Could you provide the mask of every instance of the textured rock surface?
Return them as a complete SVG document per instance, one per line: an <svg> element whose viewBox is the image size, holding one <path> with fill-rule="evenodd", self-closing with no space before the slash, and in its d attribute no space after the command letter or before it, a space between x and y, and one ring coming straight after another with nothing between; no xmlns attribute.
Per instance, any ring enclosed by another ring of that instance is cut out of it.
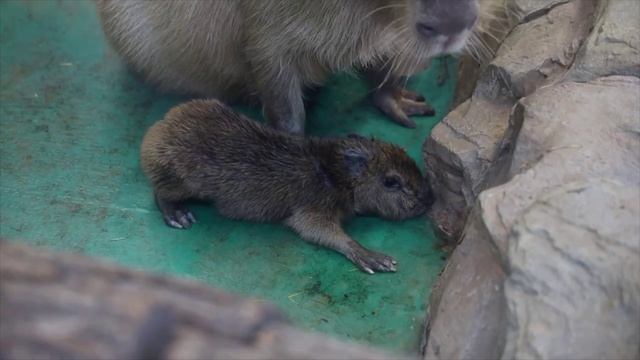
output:
<svg viewBox="0 0 640 360"><path fill-rule="evenodd" d="M610 0L603 2L594 30L583 47L569 78L575 81L587 81L601 76L612 75L627 75L640 76L640 17L640 1L632 0Z"/></svg>
<svg viewBox="0 0 640 360"><path fill-rule="evenodd" d="M607 77L588 83L566 83L542 89L521 101L513 116L521 116L522 127L509 171L511 181L482 193L479 200L482 220L495 246L501 253L508 270L505 293L509 305L506 358L628 358L640 356L638 344L629 341L640 336L640 105L640 79L633 77Z"/></svg>
<svg viewBox="0 0 640 360"><path fill-rule="evenodd" d="M511 10L517 13L523 21L527 21L529 19L535 18L545 14L551 9L556 6L567 3L571 1L577 1L575 0L511 0L507 2Z"/></svg>
<svg viewBox="0 0 640 360"><path fill-rule="evenodd" d="M583 83L564 83L543 88L520 101L511 115L511 124L522 124L514 149L504 172L508 182L482 192L465 229L461 244L455 250L431 299L430 335L425 354L429 358L492 358L498 352L504 358L632 358L640 356L636 340L640 335L640 105L640 78L614 76ZM455 339L469 339L462 344Z"/></svg>
<svg viewBox="0 0 640 360"><path fill-rule="evenodd" d="M509 238L508 263L510 274L505 284L505 292L509 308L508 343L503 358L588 359L636 359L640 356L638 339L640 334L640 192L638 187L603 179L592 179L565 184L541 197L521 214L513 227Z"/></svg>
<svg viewBox="0 0 640 360"><path fill-rule="evenodd" d="M640 1L599 1L507 0L507 5L523 19L502 43L494 60L482 69L471 98L457 106L433 131L423 148L429 176L439 197L431 214L445 239L459 242L431 296L425 350L425 358L640 358L640 159L640 60L637 25L640 14Z"/></svg>
<svg viewBox="0 0 640 360"><path fill-rule="evenodd" d="M430 137L425 144L424 155L427 162L427 174L439 198L431 210L431 216L435 218L441 234L450 240L456 237L460 232L465 209L474 202L476 191L480 189L484 173L488 168L500 149L494 140L503 138L508 128L508 117L510 106L502 104L496 104L483 99L473 98L458 107L434 128Z"/></svg>
<svg viewBox="0 0 640 360"><path fill-rule="evenodd" d="M505 39L518 23L526 24L549 13L554 7L568 3L576 0L485 0L480 2L480 17L475 37L471 40L469 55L461 55L459 69L459 82L456 87L456 91L452 107L456 107L471 97L473 93L479 76L486 66L494 57ZM543 29L541 38L534 41L543 43L546 47L545 37L550 36L545 33ZM579 26L592 23L587 21L581 21ZM596 1L590 1L589 7L594 7ZM534 48L528 50L533 53Z"/></svg>
<svg viewBox="0 0 640 360"><path fill-rule="evenodd" d="M509 122L509 113L516 100L532 92L539 87L556 81L565 74L582 42L588 34L596 3L588 0L567 3L552 7L545 14L517 26L501 46L496 57L482 73L472 98L459 106L434 128L430 137L425 143L423 152L429 177L439 198L433 208L432 215L442 234L450 239L456 238L459 233L466 210L474 203L475 199L484 186L486 172L491 168L500 153L508 151L514 132Z"/></svg>
<svg viewBox="0 0 640 360"><path fill-rule="evenodd" d="M509 0L484 0L479 2L480 7L479 11L480 15L476 30L473 35L468 46L469 54L460 56L458 78L465 80L457 82L452 107L456 107L471 97L477 81L483 67L492 60L501 43L517 22L521 13L519 10L509 6Z"/></svg>
<svg viewBox="0 0 640 360"><path fill-rule="evenodd" d="M505 274L500 263L500 256L489 239L486 229L480 221L471 221L465 231L467 236L479 239L481 241L465 241L460 244L448 262L442 276L432 290L429 306L430 319L426 326L427 333L425 338L429 339L423 349L426 359L495 359L500 357L506 334L505 328L506 316L504 310L506 306L503 290L503 286ZM473 214L472 219L477 218L477 214ZM429 336L430 332L435 336Z"/></svg>
<svg viewBox="0 0 640 360"><path fill-rule="evenodd" d="M542 193L568 182L592 178L607 177L632 185L640 185L640 105L638 101L640 97L639 79L634 77L609 77L596 80L591 83L565 83L541 89L531 96L522 100L513 114L514 121L523 123L508 173L511 179L508 183L485 191L480 197L484 222L492 234L499 249L506 249L508 233L522 209L528 208Z"/></svg>
<svg viewBox="0 0 640 360"><path fill-rule="evenodd" d="M514 99L518 99L531 93L541 86L555 82L564 74L573 61L576 53L589 32L596 7L596 1L582 0L559 5L551 8L545 15L534 18L517 26L502 44L495 59L485 73L476 91L488 98L503 97Z"/></svg>

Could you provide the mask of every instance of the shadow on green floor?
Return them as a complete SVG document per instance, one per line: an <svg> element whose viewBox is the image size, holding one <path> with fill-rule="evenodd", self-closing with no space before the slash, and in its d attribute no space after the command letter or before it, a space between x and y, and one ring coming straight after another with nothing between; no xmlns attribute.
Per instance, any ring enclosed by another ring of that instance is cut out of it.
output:
<svg viewBox="0 0 640 360"><path fill-rule="evenodd" d="M356 270L347 260L335 253L305 243L283 226L224 220L211 207L199 206L193 209L201 221L189 232L166 228L152 201L150 189L139 168L138 151L143 134L149 126L183 98L160 95L132 76L114 53L106 47L92 1L3 1L0 5L0 236L66 252L76 252L101 257L134 267L192 278L233 292L262 298L280 305L296 325L397 350L416 351L428 292L443 264L443 254L437 247L430 223L425 218L396 223L373 218L359 218L348 224L347 231L365 246L397 257L400 270L394 274L367 275ZM450 104L455 73L441 88L435 84L441 66L435 66L409 83L428 97L438 110L438 117L417 119L418 129L406 129L392 123L367 104L364 83L351 75L335 76L318 95L317 104L308 115L308 130L315 135L340 135L351 133L371 135L400 144L422 165L419 147Z"/></svg>

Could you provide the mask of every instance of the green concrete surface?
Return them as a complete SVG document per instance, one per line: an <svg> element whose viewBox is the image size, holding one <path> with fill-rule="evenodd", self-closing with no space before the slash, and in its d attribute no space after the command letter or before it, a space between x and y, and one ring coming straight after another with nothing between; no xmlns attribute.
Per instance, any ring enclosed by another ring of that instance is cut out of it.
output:
<svg viewBox="0 0 640 360"><path fill-rule="evenodd" d="M438 247L430 223L424 218L401 222L389 222L374 218L358 218L346 225L347 232L367 247L395 256L399 263L397 273L366 275L339 254L305 243L282 225L223 220L211 207L200 205L193 209L200 222L187 232L166 227L152 201L151 191L139 167L139 145L146 129L183 98L159 94L131 74L103 38L93 1L0 1L0 237L66 252L88 254L137 268L191 278L236 293L262 298L280 306L294 323L306 328L402 351L417 351L428 291L443 265L444 254ZM310 133L321 136L352 133L369 134L403 145L421 165L420 147L429 132L449 106L453 91L455 59L448 59L451 77L441 86L436 85L444 59L409 83L429 97L439 113L437 117L417 119L418 129L406 129L392 123L367 104L364 83L351 75L335 76L319 94L317 105L310 110L308 121Z"/></svg>

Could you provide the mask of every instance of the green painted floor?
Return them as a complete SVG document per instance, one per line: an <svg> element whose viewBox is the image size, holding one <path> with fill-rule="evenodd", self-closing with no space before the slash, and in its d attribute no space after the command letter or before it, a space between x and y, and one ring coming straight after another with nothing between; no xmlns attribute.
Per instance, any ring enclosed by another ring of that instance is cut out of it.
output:
<svg viewBox="0 0 640 360"><path fill-rule="evenodd" d="M416 351L428 292L443 264L443 254L438 248L430 224L424 218L398 223L372 218L358 218L347 225L347 231L366 246L393 256L399 261L398 273L369 275L359 272L343 256L305 243L283 226L224 220L213 209L202 206L194 208L200 222L188 232L166 228L153 204L150 189L138 166L138 146L146 129L181 99L159 94L131 75L118 57L106 46L92 1L0 1L0 236L58 250L93 255L143 269L189 277L237 293L263 298L280 306L294 322L302 327L403 351ZM310 133L320 135L355 133L369 134L403 145L420 164L420 145L450 104L454 79L448 79L444 86L435 85L443 64L437 61L431 69L409 84L431 98L440 117L418 119L418 129L405 129L388 121L366 103L364 83L352 76L336 76L322 92L308 117Z"/></svg>

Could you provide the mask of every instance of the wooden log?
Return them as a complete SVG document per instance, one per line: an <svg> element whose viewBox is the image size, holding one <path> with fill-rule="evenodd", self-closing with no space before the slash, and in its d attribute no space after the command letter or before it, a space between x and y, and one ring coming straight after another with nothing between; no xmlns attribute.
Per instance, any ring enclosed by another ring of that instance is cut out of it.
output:
<svg viewBox="0 0 640 360"><path fill-rule="evenodd" d="M288 359L383 359L399 357L360 345L343 342L320 335L302 331L290 325L279 310L268 304L231 295L193 282L134 271L81 256L49 253L29 247L0 241L0 359Z"/></svg>

